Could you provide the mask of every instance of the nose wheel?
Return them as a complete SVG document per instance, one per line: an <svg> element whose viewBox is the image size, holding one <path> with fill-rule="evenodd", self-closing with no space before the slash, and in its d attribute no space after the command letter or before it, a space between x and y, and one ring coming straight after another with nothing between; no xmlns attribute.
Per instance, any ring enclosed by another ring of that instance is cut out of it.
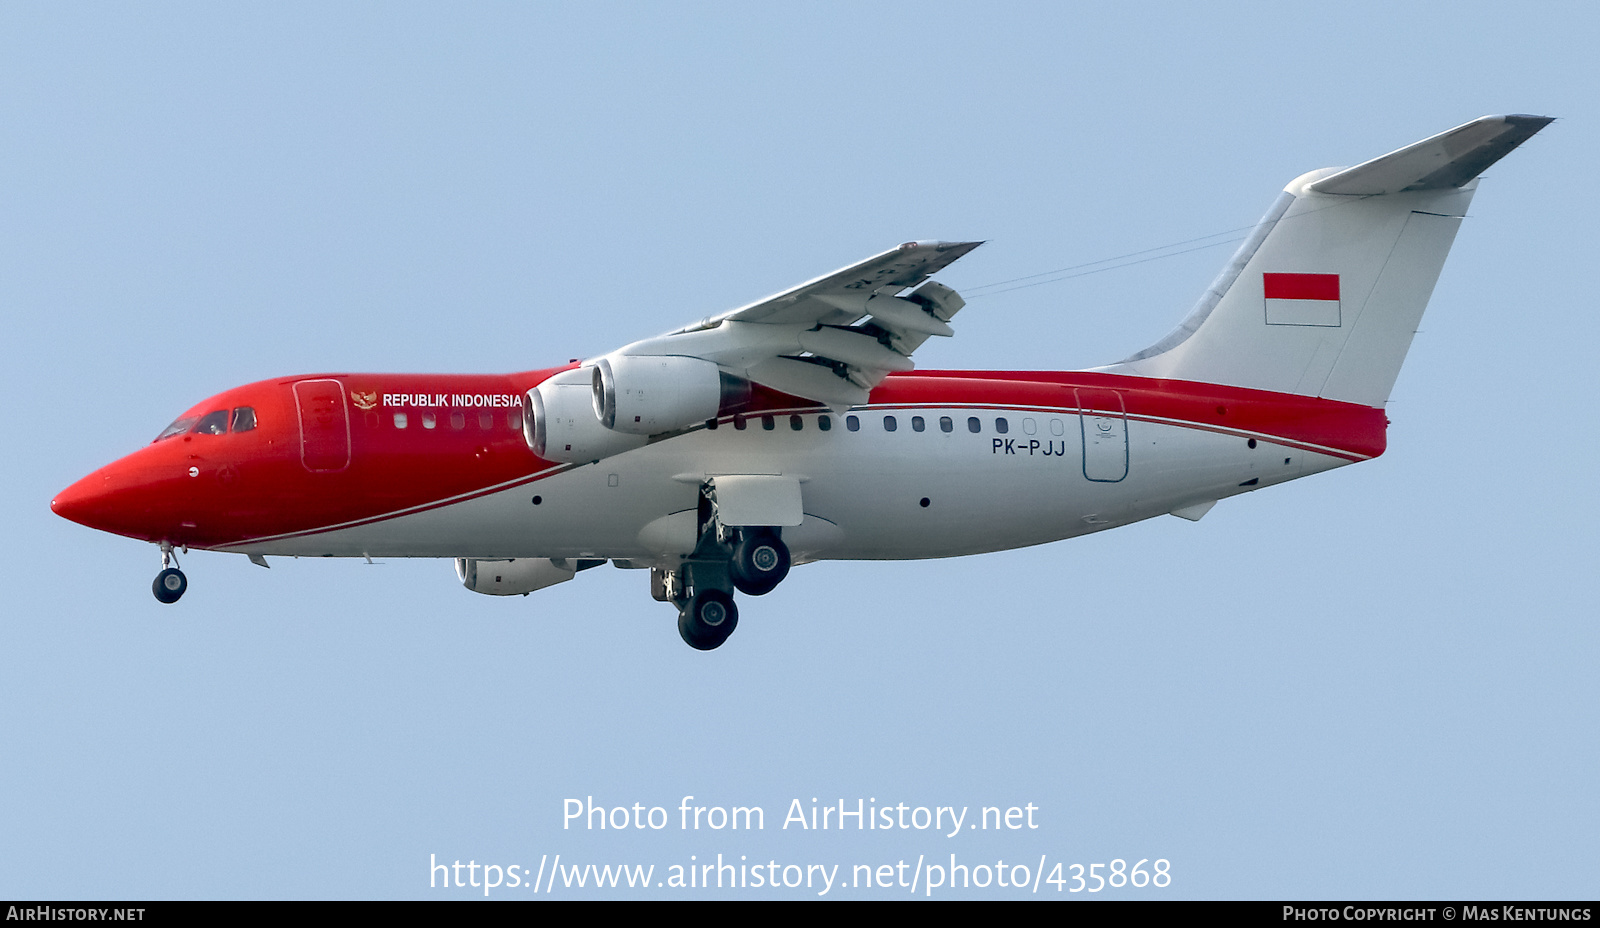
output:
<svg viewBox="0 0 1600 928"><path fill-rule="evenodd" d="M152 587L155 598L162 603L170 604L176 602L187 589L187 581L183 572L176 568L166 568L159 573L155 579Z"/></svg>
<svg viewBox="0 0 1600 928"><path fill-rule="evenodd" d="M156 599L165 604L174 603L179 600L187 589L187 580L185 575L176 565L176 558L170 543L162 542L161 550L163 568L152 583L152 590Z"/></svg>

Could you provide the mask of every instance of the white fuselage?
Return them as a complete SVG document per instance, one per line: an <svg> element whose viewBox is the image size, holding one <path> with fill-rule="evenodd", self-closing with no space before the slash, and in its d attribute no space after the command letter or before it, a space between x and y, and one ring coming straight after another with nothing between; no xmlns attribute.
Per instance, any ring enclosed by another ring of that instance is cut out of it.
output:
<svg viewBox="0 0 1600 928"><path fill-rule="evenodd" d="M1060 409L966 405L914 406L870 406L839 415L810 410L751 416L740 430L729 419L593 463L555 467L500 489L356 524L227 546L227 550L270 555L519 558L607 558L644 565L672 561L694 548L699 486L718 474L784 474L800 479L805 521L782 532L797 562L822 559L903 559L949 557L1039 544L1111 528L1341 466L1351 458L1239 432L1136 416L1108 416ZM825 415L832 428L818 428Z"/></svg>

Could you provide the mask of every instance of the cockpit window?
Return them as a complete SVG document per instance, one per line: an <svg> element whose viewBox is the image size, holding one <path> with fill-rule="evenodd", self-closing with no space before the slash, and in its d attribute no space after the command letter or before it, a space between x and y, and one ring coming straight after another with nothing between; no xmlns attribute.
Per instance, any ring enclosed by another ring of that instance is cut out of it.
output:
<svg viewBox="0 0 1600 928"><path fill-rule="evenodd" d="M232 432L250 431L256 427L256 415L253 407L238 407L233 410Z"/></svg>
<svg viewBox="0 0 1600 928"><path fill-rule="evenodd" d="M229 414L228 410L218 410L209 413L200 419L194 430L196 434L218 435L226 434L228 430Z"/></svg>
<svg viewBox="0 0 1600 928"><path fill-rule="evenodd" d="M154 441L158 442L165 439L187 432L196 421L196 417L183 417L176 420L163 430Z"/></svg>

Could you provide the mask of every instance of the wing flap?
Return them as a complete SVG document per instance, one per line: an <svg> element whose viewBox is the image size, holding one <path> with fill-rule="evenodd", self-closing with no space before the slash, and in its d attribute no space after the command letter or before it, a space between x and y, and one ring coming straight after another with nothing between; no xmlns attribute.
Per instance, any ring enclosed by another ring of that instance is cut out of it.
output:
<svg viewBox="0 0 1600 928"><path fill-rule="evenodd" d="M866 403L871 390L836 374L832 367L788 357L778 357L765 360L748 369L748 379L779 391L841 409Z"/></svg>
<svg viewBox="0 0 1600 928"><path fill-rule="evenodd" d="M817 298L831 295L843 299L859 297L862 303L873 294L888 288L900 290L916 286L981 244L977 242L916 241L903 244L855 264L706 320L690 328L711 328L727 319L778 324L807 321L838 325L836 320L823 318L833 313L842 313L850 322L861 315Z"/></svg>
<svg viewBox="0 0 1600 928"><path fill-rule="evenodd" d="M965 304L956 292L928 278L983 243L979 242L909 242L765 299L668 334L630 344L614 354L629 356L678 355L712 360L727 372L780 391L839 409L866 402L869 391L891 372L914 370L910 355L930 336L954 334L948 322ZM905 296L897 295L911 286L918 289Z"/></svg>
<svg viewBox="0 0 1600 928"><path fill-rule="evenodd" d="M915 364L907 356L883 346L879 340L860 330L825 326L815 330L802 331L798 338L800 347L814 355L855 367L887 371L906 372L914 370Z"/></svg>

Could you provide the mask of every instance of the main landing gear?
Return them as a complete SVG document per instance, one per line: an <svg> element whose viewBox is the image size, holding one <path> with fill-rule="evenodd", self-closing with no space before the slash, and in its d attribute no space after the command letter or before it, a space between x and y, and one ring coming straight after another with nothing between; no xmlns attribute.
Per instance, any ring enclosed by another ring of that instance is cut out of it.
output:
<svg viewBox="0 0 1600 928"><path fill-rule="evenodd" d="M730 575L735 588L748 595L763 595L773 590L786 576L790 567L790 556L787 548L781 540L777 528L758 527L737 530L730 561Z"/></svg>
<svg viewBox="0 0 1600 928"><path fill-rule="evenodd" d="M678 627L681 638L694 649L705 651L712 650L722 645L738 626L738 610L734 601L728 549L726 542L706 544L704 538L692 557L683 561L674 569L652 569L652 593L656 599L676 605L679 611Z"/></svg>
<svg viewBox="0 0 1600 928"><path fill-rule="evenodd" d="M763 595L771 591L785 578L791 565L791 556L776 527L753 526L729 527L721 525L716 516L714 497L703 492L700 513L701 533L694 552L674 569L652 569L652 593L657 600L674 603L679 609L678 629L683 640L696 650L709 651L721 646L738 626L738 610L732 595L735 590L748 595Z"/></svg>
<svg viewBox="0 0 1600 928"><path fill-rule="evenodd" d="M187 588L187 581L185 575L176 565L176 560L172 545L168 542L161 542L162 569L156 577L152 585L153 594L158 601L167 604L175 603L183 595Z"/></svg>
<svg viewBox="0 0 1600 928"><path fill-rule="evenodd" d="M719 589L707 589L700 592L680 606L678 625L680 635L687 644L698 650L711 650L721 646L738 626L738 611L731 594Z"/></svg>

